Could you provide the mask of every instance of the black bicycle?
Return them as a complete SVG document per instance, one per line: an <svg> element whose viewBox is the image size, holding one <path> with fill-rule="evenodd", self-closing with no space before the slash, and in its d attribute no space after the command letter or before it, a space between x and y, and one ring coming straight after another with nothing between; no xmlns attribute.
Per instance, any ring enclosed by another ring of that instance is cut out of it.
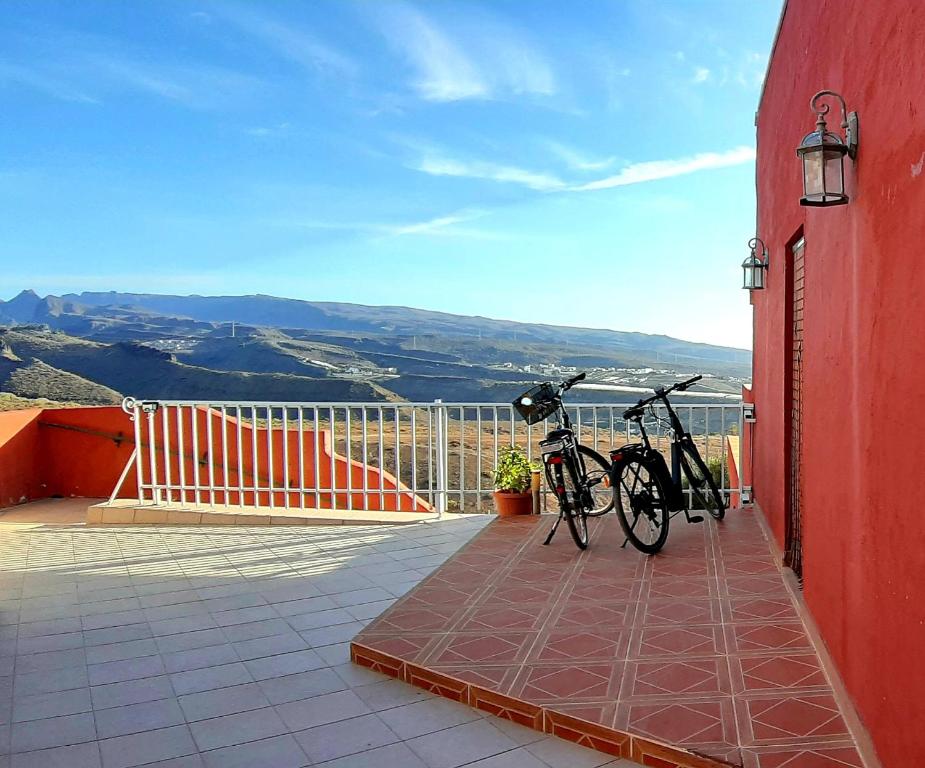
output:
<svg viewBox="0 0 925 768"><path fill-rule="evenodd" d="M546 438L539 443L548 487L554 492L559 506L559 515L543 544L550 543L560 523L564 519L577 546L581 549L587 548L589 540L587 518L605 514L613 508L614 498L608 486L610 463L603 456L592 449L579 443L562 400L562 395L577 383L585 379L586 373L581 373L555 387L547 382L532 388L513 402L513 406L529 425L554 417L557 427L547 433Z"/></svg>
<svg viewBox="0 0 925 768"><path fill-rule="evenodd" d="M711 473L702 459L691 435L684 427L667 398L670 393L684 391L703 377L697 376L666 388L657 388L653 396L642 400L622 414L624 418L637 424L642 440L611 451L612 466L609 480L613 491L613 502L627 540L644 553L653 554L659 551L667 540L670 518L682 510L690 523L702 522L703 517L691 513L686 502L681 472L686 476L692 496L714 519L721 520L725 513L725 501ZM671 471L662 454L652 446L643 421L647 409L658 419L653 405L659 401L665 406L671 444Z"/></svg>

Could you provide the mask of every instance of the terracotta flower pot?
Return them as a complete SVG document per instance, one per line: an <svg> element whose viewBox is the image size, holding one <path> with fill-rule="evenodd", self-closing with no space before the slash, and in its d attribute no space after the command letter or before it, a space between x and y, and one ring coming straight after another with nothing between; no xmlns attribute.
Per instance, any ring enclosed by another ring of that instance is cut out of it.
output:
<svg viewBox="0 0 925 768"><path fill-rule="evenodd" d="M499 517L505 517L517 515L527 515L532 513L532 494L528 492L524 493L511 493L500 491L494 491L493 496L496 510Z"/></svg>

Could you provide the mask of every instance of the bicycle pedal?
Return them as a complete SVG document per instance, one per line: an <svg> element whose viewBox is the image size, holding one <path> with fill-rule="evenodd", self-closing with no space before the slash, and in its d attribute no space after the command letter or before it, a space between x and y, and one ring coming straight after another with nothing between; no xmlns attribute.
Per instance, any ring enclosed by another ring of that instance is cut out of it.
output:
<svg viewBox="0 0 925 768"><path fill-rule="evenodd" d="M696 515L692 515L688 516L688 523L702 523L704 519L702 516Z"/></svg>

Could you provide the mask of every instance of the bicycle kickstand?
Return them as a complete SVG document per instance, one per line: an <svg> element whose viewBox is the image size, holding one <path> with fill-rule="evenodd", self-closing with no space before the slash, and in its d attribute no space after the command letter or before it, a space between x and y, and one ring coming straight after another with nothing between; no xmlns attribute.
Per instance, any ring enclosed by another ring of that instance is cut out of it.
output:
<svg viewBox="0 0 925 768"><path fill-rule="evenodd" d="M552 528L550 530L548 535L542 545L549 545L551 541L554 536L559 525L562 520L563 516L560 511L560 513Z"/></svg>

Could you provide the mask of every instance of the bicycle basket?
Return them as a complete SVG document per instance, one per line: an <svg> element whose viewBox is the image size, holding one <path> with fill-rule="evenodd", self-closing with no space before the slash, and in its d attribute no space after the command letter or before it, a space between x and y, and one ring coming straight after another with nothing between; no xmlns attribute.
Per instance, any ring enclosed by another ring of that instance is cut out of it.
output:
<svg viewBox="0 0 925 768"><path fill-rule="evenodd" d="M522 418L529 424L535 424L551 416L556 410L558 406L558 400L556 396L556 390L548 383L543 383L532 388L514 400L513 405ZM532 401L530 405L523 405L522 400L527 397Z"/></svg>

